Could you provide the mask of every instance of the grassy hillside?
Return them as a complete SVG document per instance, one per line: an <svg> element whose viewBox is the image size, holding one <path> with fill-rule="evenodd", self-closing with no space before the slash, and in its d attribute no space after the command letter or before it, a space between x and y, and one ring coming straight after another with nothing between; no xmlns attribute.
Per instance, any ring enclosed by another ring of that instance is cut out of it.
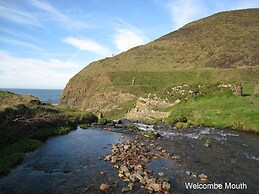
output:
<svg viewBox="0 0 259 194"><path fill-rule="evenodd" d="M245 94L252 94L252 90L259 81L259 9L248 9L243 10L224 12L213 15L188 24L177 30L147 44L133 48L120 54L93 62L84 68L71 79L64 90L59 105L79 108L83 110L90 110L96 112L102 112L111 117L115 115L121 116L126 113L132 108L139 97L146 96L150 93L156 94L160 98L170 101L180 98L178 94L166 95L172 92L172 88L177 86L188 85L190 91L196 90L199 85L207 87L223 84L240 83L243 87ZM193 97L193 95L185 96L180 97L182 99ZM135 84L131 85L133 77L135 78ZM238 104L244 102L233 100ZM215 92L210 89L211 94ZM233 111L239 111L236 109L231 109ZM245 103L247 98L243 98ZM208 91L204 94L210 94Z"/></svg>

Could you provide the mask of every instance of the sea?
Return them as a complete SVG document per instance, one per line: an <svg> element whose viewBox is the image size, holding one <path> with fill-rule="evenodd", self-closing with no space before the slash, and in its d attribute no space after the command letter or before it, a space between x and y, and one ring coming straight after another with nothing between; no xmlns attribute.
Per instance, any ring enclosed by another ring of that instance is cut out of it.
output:
<svg viewBox="0 0 259 194"><path fill-rule="evenodd" d="M18 89L4 88L0 88L0 90L7 91L23 95L32 95L39 98L41 102L48 103L55 105L57 105L59 101L61 94L63 90L61 89Z"/></svg>

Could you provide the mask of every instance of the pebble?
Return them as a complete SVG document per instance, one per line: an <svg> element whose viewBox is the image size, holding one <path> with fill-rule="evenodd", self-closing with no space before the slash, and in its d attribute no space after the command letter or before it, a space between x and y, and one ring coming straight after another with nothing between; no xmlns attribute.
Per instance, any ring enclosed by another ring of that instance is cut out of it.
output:
<svg viewBox="0 0 259 194"><path fill-rule="evenodd" d="M164 176L164 173L163 172L159 172L158 174L160 177Z"/></svg>
<svg viewBox="0 0 259 194"><path fill-rule="evenodd" d="M103 191L107 191L109 189L109 185L104 183L102 185L101 183L100 190Z"/></svg>
<svg viewBox="0 0 259 194"><path fill-rule="evenodd" d="M152 189L156 192L161 191L161 185L156 183L151 183L148 188L150 191Z"/></svg>
<svg viewBox="0 0 259 194"><path fill-rule="evenodd" d="M163 182L162 187L164 190L169 191L171 186L168 182Z"/></svg>
<svg viewBox="0 0 259 194"><path fill-rule="evenodd" d="M206 143L205 142L204 147L206 147L206 148L210 147L210 145Z"/></svg>
<svg viewBox="0 0 259 194"><path fill-rule="evenodd" d="M190 171L186 171L186 173L189 177L191 174L191 172Z"/></svg>
<svg viewBox="0 0 259 194"><path fill-rule="evenodd" d="M200 174L199 177L201 179L207 179L207 175L203 174Z"/></svg>

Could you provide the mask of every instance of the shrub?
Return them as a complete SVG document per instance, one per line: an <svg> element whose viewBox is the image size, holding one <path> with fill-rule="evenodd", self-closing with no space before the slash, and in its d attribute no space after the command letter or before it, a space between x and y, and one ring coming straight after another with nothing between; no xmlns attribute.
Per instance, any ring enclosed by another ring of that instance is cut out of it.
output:
<svg viewBox="0 0 259 194"><path fill-rule="evenodd" d="M99 118L98 121L98 125L106 125L108 123L107 119L103 118Z"/></svg>
<svg viewBox="0 0 259 194"><path fill-rule="evenodd" d="M175 125L176 128L179 129L185 129L189 128L190 124L188 123L181 122L177 122Z"/></svg>
<svg viewBox="0 0 259 194"><path fill-rule="evenodd" d="M186 117L181 113L174 113L172 112L170 116L168 118L164 119L165 122L170 124L173 125L174 125L179 122L183 123L187 123L188 120L187 117Z"/></svg>
<svg viewBox="0 0 259 194"><path fill-rule="evenodd" d="M86 113L82 113L79 120L79 123L85 123L89 124L98 122L98 117L91 112L84 112Z"/></svg>

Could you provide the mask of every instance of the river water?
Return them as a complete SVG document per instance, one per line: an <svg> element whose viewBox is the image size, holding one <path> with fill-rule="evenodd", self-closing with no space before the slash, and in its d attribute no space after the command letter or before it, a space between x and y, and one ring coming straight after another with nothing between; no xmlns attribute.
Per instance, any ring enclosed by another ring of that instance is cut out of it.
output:
<svg viewBox="0 0 259 194"><path fill-rule="evenodd" d="M154 143L162 147L172 154L180 156L180 160L176 162L160 158L152 161L146 166L156 173L163 171L165 176L170 178L173 193L259 193L259 188L258 184L259 180L259 136L255 134L202 127L192 127L191 129L180 131L173 129L168 130L163 126L148 126L140 124L135 124L143 130L157 131L163 135L160 139L150 140L150 143ZM110 153L111 149L110 143L117 143L136 136L136 133L125 133L123 129L117 129L113 128L112 131L104 130L104 127L92 127L85 130L79 128L66 135L51 138L47 140L45 144L38 149L32 152L27 154L25 160L18 166L11 171L7 176L0 179L0 193L6 194L9 193L82 193L87 188L91 189L90 193L100 193L99 187L101 183L108 183L111 187L110 193L121 193L121 189L125 186L124 182L118 178L117 172L109 162L97 159ZM247 184L249 190L209 190L203 191L191 190L186 190L185 185L186 182L199 182L196 177L187 175L186 170L198 175L202 173L206 174L210 183L222 183L227 182ZM207 149L203 145L207 138L211 138L211 146ZM137 185L135 189L134 193L148 193ZM99 174L104 171L103 175Z"/></svg>

